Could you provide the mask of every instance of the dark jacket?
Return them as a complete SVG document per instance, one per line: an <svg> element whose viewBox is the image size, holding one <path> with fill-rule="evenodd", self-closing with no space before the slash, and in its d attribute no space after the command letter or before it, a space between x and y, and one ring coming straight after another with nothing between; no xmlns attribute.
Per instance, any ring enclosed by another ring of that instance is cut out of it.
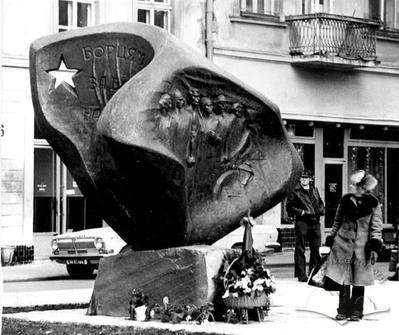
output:
<svg viewBox="0 0 399 335"><path fill-rule="evenodd" d="M309 190L306 190L299 184L295 189L289 196L287 200L286 207L288 214L298 220L308 221L313 220L319 220L320 216L324 216L324 204L316 187L310 186Z"/></svg>
<svg viewBox="0 0 399 335"><path fill-rule="evenodd" d="M330 254L327 260L327 265L326 276L340 284L360 286L373 285L373 270L368 256L367 258L367 246L370 241L379 241L382 245L382 225L381 206L377 198L370 194L363 195L359 202L354 194L346 194L342 198L338 207L330 235L333 240ZM379 250L371 250L377 252Z"/></svg>

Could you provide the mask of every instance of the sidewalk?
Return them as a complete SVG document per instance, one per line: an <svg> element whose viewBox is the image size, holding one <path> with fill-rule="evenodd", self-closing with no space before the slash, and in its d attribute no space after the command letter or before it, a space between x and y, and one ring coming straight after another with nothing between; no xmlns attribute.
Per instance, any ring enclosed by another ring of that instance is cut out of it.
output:
<svg viewBox="0 0 399 335"><path fill-rule="evenodd" d="M31 321L42 321L84 323L96 325L110 325L134 327L138 334L150 334L149 328L161 330L166 329L181 334L191 333L238 334L265 334L265 332L294 332L298 335L323 332L323 334L352 334L357 331L365 334L396 330L399 316L399 282L390 282L383 279L388 275L387 268L387 263L377 263L376 269L380 279L374 286L366 288L365 314L374 313L365 316L364 320L358 323L348 322L338 322L333 319L336 313L338 297L336 292L329 292L300 283L289 274L283 279L277 279L277 291L272 298L272 306L268 318L262 323L252 322L248 325L236 324L235 325L218 322L205 325L179 324L175 325L156 322L137 322L118 317L96 316L86 316L86 309L38 311L12 314L4 317L25 319ZM92 293L92 288L86 289L48 290L33 292L6 292L1 295L1 303L6 307L67 304L88 303ZM67 276L65 266L49 261L36 261L30 264L18 265L3 267L3 279L7 283ZM265 256L268 267L272 269L283 268L293 267L293 250Z"/></svg>
<svg viewBox="0 0 399 335"><path fill-rule="evenodd" d="M377 282L374 286L366 288L365 317L361 322L338 322L334 320L338 299L337 293L327 292L321 289L308 286L306 283L300 283L293 279L282 279L277 282L277 292L273 295L271 311L263 323L251 322L247 325L214 322L204 325L193 325L188 323L174 324L155 322L141 322L131 321L121 317L93 316L87 316L85 309L51 311L19 313L5 316L11 318L17 318L32 321L40 321L85 323L95 325L103 325L126 326L134 327L134 334L146 334L153 333L154 328L162 332L167 329L179 334L195 333L202 334L206 333L221 334L262 334L274 332L283 334L294 331L296 335L317 333L334 334L338 332L342 335L355 333L370 334L375 334L383 332L391 332L396 329L399 315L399 282Z"/></svg>

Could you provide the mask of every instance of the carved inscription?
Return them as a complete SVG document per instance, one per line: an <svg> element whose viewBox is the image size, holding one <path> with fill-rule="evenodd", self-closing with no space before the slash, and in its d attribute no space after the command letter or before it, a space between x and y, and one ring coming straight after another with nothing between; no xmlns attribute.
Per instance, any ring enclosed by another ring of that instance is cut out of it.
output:
<svg viewBox="0 0 399 335"><path fill-rule="evenodd" d="M145 53L137 48L124 44L117 40L110 43L105 43L89 46L83 46L81 49L83 59L87 64L89 70L88 83L89 92L93 92L101 111L106 104L113 95L118 90L136 73L144 67L145 59ZM85 111L85 115L89 115L92 111Z"/></svg>
<svg viewBox="0 0 399 335"><path fill-rule="evenodd" d="M89 79L89 88L90 90L103 89L108 88L112 90L117 90L125 84L129 79L129 77L125 76L119 76L121 77L113 76L109 77L105 76L95 77L97 76L90 76Z"/></svg>
<svg viewBox="0 0 399 335"><path fill-rule="evenodd" d="M89 61L93 59L100 59L104 58L113 59L122 59L122 60L136 63L143 66L144 58L144 54L139 50L135 48L126 46L108 44L106 45L98 45L94 47L87 46L82 48L83 56L85 61Z"/></svg>

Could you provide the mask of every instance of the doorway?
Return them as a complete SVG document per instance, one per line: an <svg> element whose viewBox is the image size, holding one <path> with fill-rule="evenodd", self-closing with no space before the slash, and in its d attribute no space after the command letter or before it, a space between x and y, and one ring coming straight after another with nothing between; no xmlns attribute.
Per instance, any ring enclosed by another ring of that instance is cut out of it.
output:
<svg viewBox="0 0 399 335"><path fill-rule="evenodd" d="M339 163L325 162L324 167L324 188L325 210L325 228L331 228L333 225L335 214L341 197L343 193L343 168L344 164L340 162Z"/></svg>
<svg viewBox="0 0 399 335"><path fill-rule="evenodd" d="M51 236L69 231L75 231L90 228L102 227L102 219L96 208L95 204L93 204L84 197L77 184L70 173L49 145L42 145L34 147L34 189L33 232L36 234L46 234Z"/></svg>

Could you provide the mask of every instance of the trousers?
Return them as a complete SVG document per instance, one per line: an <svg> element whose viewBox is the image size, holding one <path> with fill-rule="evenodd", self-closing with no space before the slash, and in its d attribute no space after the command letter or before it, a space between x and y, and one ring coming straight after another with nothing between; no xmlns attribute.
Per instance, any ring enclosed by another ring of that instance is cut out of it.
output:
<svg viewBox="0 0 399 335"><path fill-rule="evenodd" d="M365 288L364 286L352 286L352 293L350 285L343 285L339 293L339 305L337 311L340 314L348 316L355 315L361 318L363 315L364 298Z"/></svg>
<svg viewBox="0 0 399 335"><path fill-rule="evenodd" d="M308 239L310 249L309 270L308 272L309 274L314 267L321 265L321 258L319 253L319 249L321 245L321 234L320 223L311 221L307 222L303 220L297 220L295 226L296 240L294 256L294 261L295 265L294 276L299 278L306 277L306 268L305 247L305 243Z"/></svg>

